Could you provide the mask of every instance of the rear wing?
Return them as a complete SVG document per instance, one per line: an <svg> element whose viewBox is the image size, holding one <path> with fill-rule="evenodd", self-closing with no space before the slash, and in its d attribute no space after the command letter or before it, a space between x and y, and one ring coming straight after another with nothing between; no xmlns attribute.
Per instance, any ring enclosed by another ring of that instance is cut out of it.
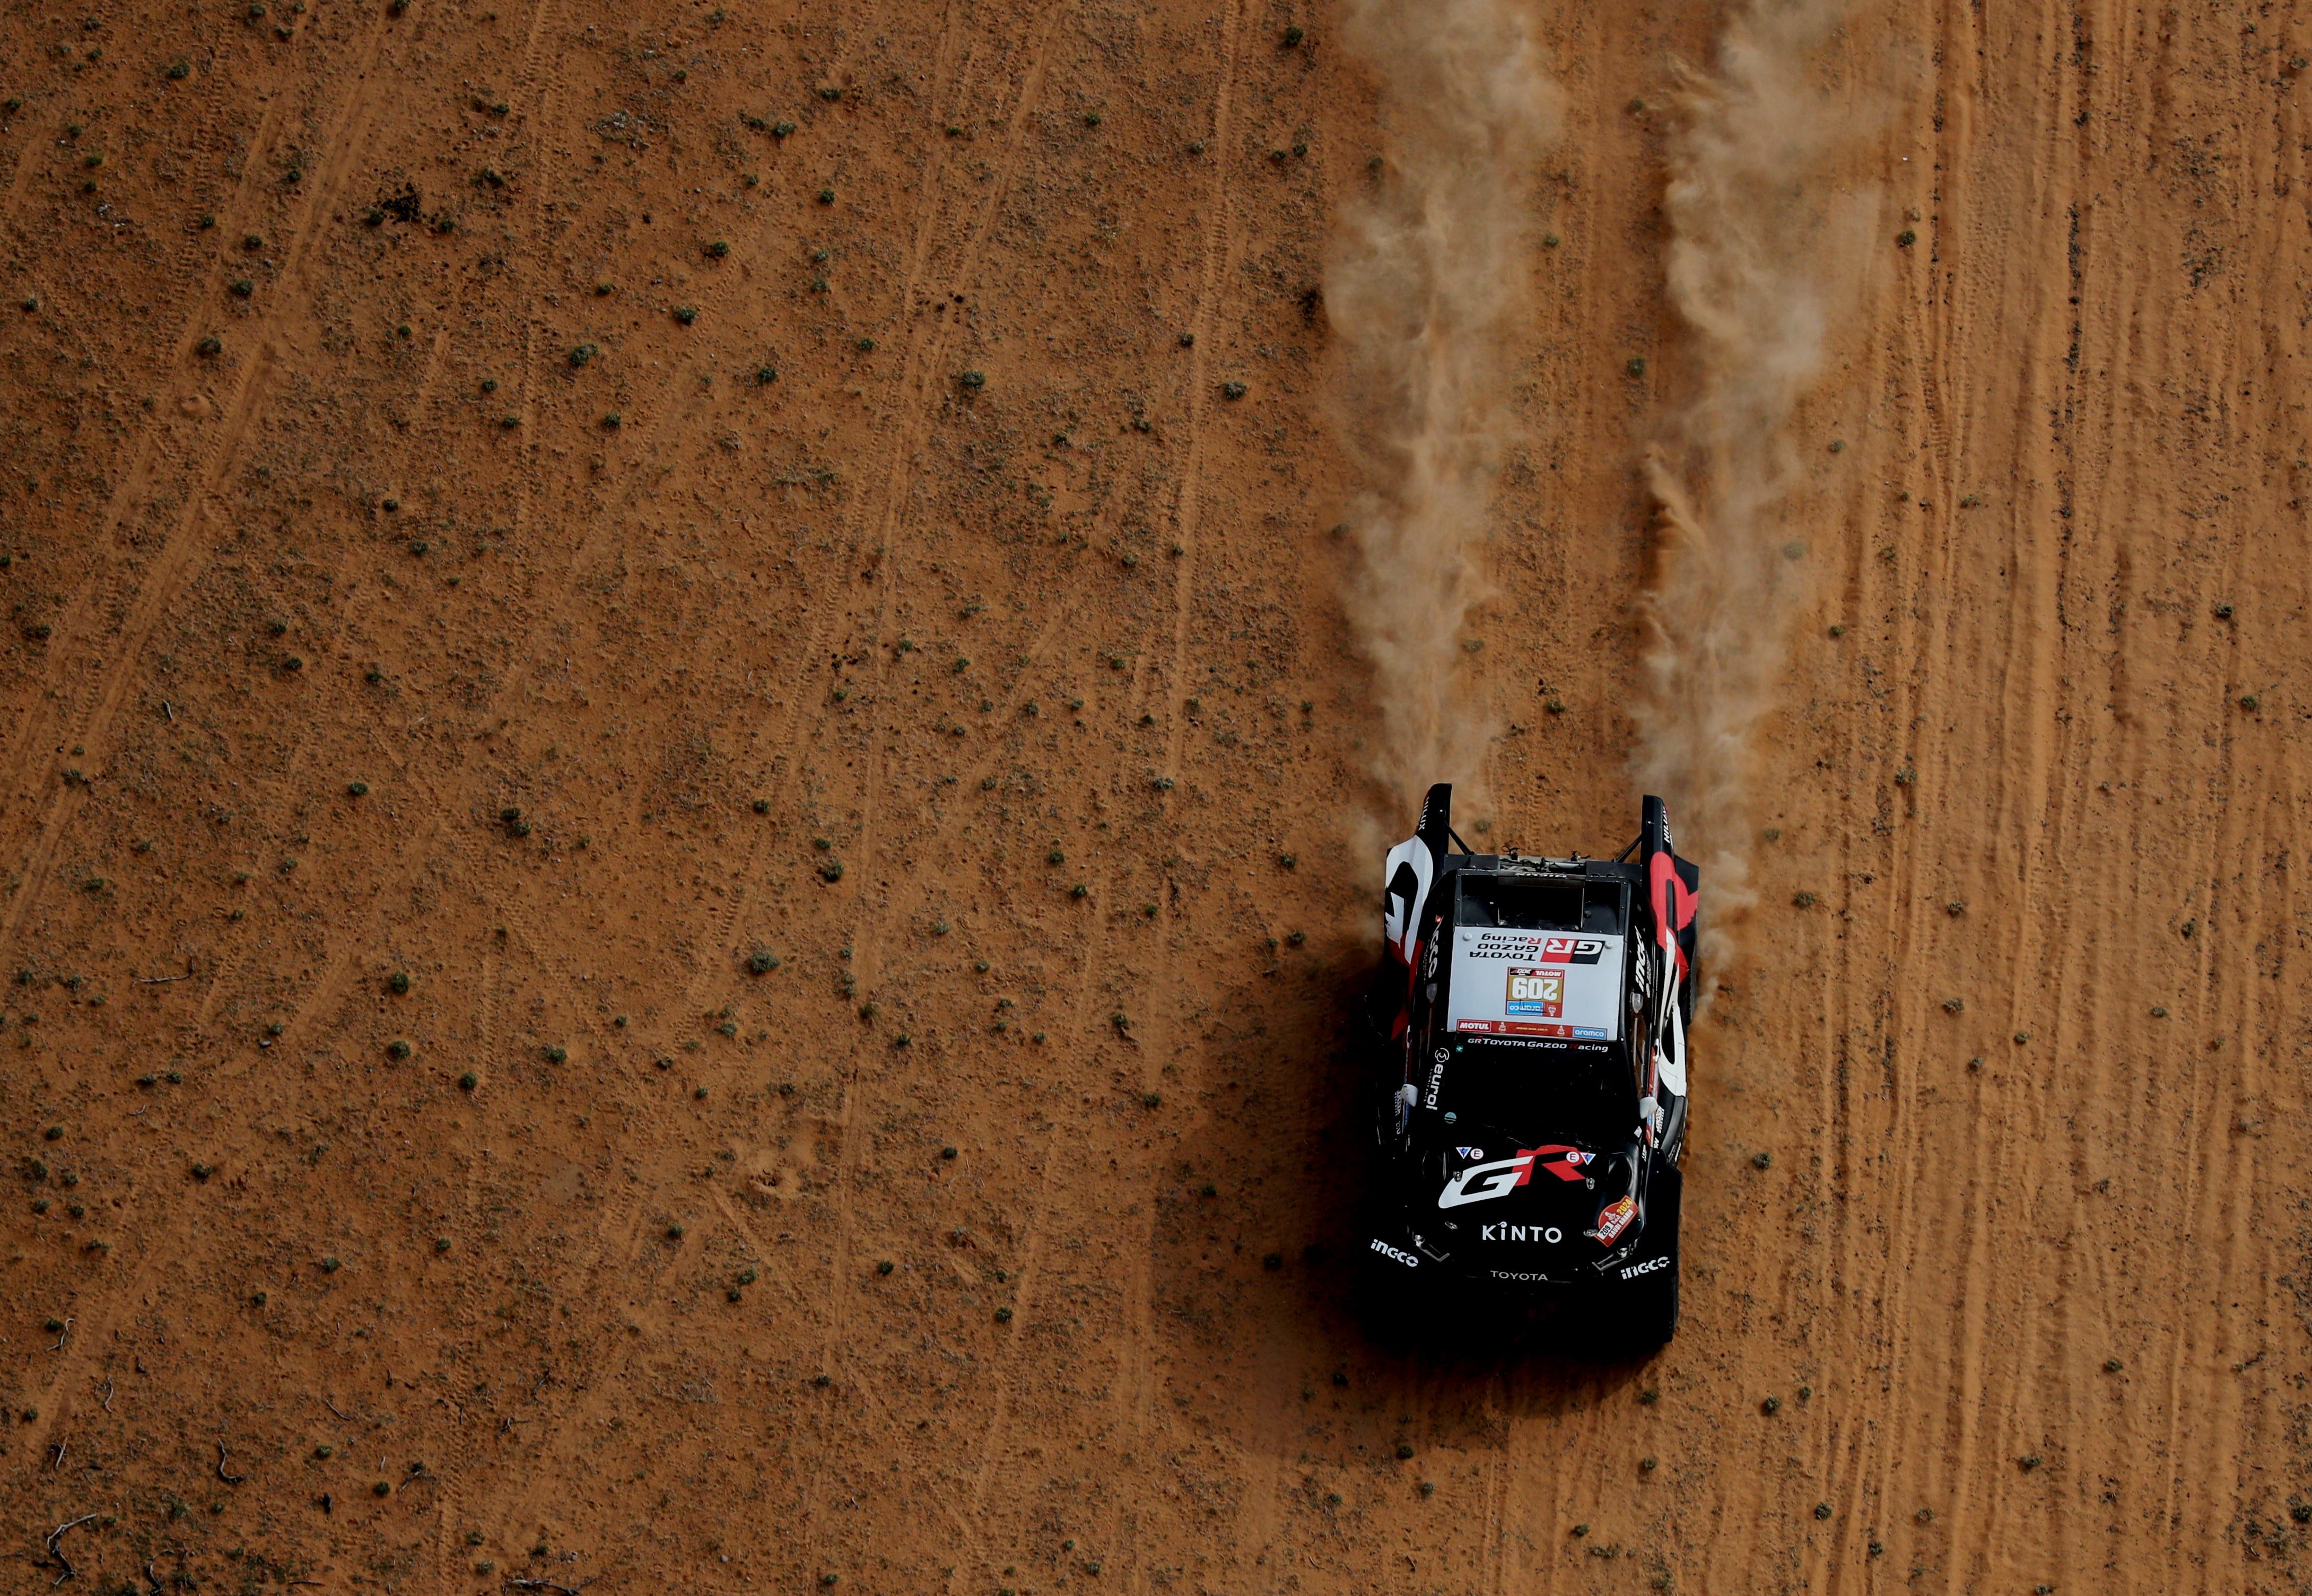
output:
<svg viewBox="0 0 2312 1596"><path fill-rule="evenodd" d="M1450 828L1451 784L1432 785L1425 798L1414 836L1391 848L1385 860L1383 903L1385 938L1392 956L1407 967L1411 965L1431 891L1440 873L1452 833Z"/></svg>
<svg viewBox="0 0 2312 1596"><path fill-rule="evenodd" d="M1676 855L1665 802L1651 794L1642 799L1641 833L1636 844L1642 881L1642 914L1645 934L1661 978L1656 982L1653 1035L1669 1039L1672 1057L1660 1060L1670 1091L1682 1096L1685 1092L1683 1024L1671 1023L1683 992L1695 979L1697 938L1699 868Z"/></svg>

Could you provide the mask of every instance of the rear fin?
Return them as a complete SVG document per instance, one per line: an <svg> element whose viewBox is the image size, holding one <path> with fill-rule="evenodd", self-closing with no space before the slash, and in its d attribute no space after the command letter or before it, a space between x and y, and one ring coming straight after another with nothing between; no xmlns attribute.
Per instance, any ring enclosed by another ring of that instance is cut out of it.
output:
<svg viewBox="0 0 2312 1596"><path fill-rule="evenodd" d="M1451 784L1440 782L1431 787L1424 800L1415 835L1429 846L1433 857L1441 859L1446 852L1450 831Z"/></svg>
<svg viewBox="0 0 2312 1596"><path fill-rule="evenodd" d="M1699 871L1693 864L1676 856L1666 804L1660 797L1647 794L1642 800L1638 862L1642 872L1650 938L1666 956L1675 948L1674 973L1690 980L1695 951L1695 925L1698 905Z"/></svg>
<svg viewBox="0 0 2312 1596"><path fill-rule="evenodd" d="M1450 784L1439 784L1429 789L1414 836L1391 848L1384 863L1384 900L1385 936L1393 956L1408 967L1412 964L1432 885L1441 871L1449 835Z"/></svg>

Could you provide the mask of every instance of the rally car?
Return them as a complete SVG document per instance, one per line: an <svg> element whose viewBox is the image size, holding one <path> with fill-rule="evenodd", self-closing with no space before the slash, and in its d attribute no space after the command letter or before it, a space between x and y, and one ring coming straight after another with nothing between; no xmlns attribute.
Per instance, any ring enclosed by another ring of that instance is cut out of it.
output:
<svg viewBox="0 0 2312 1596"><path fill-rule="evenodd" d="M1449 785L1430 789L1415 835L1387 854L1383 908L1387 949L1371 1014L1378 1065L1376 1130L1382 1169L1359 1254L1380 1296L1403 1301L1443 1281L1510 1293L1587 1293L1591 1319L1632 1351L1665 1344L1677 1327L1681 1148L1688 1118L1686 1035L1695 1000L1698 870L1675 855L1663 801L1643 798L1639 837L1616 860L1473 853L1451 829Z"/></svg>

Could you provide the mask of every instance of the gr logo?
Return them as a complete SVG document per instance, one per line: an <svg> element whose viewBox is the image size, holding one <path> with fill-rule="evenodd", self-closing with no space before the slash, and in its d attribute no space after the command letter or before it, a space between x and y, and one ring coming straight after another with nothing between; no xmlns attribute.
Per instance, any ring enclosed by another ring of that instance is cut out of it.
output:
<svg viewBox="0 0 2312 1596"><path fill-rule="evenodd" d="M1480 1225L1480 1240L1486 1241L1533 1242L1559 1243L1563 1240L1562 1230L1554 1226L1536 1226L1502 1223Z"/></svg>
<svg viewBox="0 0 2312 1596"><path fill-rule="evenodd" d="M1413 1254L1393 1246L1376 1237L1371 1243L1371 1250L1409 1268L1418 1267L1418 1260Z"/></svg>

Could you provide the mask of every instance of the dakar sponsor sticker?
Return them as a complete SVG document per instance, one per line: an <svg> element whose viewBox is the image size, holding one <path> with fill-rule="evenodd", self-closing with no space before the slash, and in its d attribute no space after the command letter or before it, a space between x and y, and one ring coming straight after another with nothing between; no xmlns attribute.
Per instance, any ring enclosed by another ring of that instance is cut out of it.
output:
<svg viewBox="0 0 2312 1596"><path fill-rule="evenodd" d="M1631 1197L1624 1196L1604 1208L1598 1215L1596 1231L1597 1239L1603 1244L1610 1245L1632 1222L1636 1213L1636 1205Z"/></svg>
<svg viewBox="0 0 2312 1596"><path fill-rule="evenodd" d="M1505 1017L1556 1020L1563 1018L1564 973L1563 969L1523 968L1512 965L1507 970L1508 989L1504 1005Z"/></svg>

